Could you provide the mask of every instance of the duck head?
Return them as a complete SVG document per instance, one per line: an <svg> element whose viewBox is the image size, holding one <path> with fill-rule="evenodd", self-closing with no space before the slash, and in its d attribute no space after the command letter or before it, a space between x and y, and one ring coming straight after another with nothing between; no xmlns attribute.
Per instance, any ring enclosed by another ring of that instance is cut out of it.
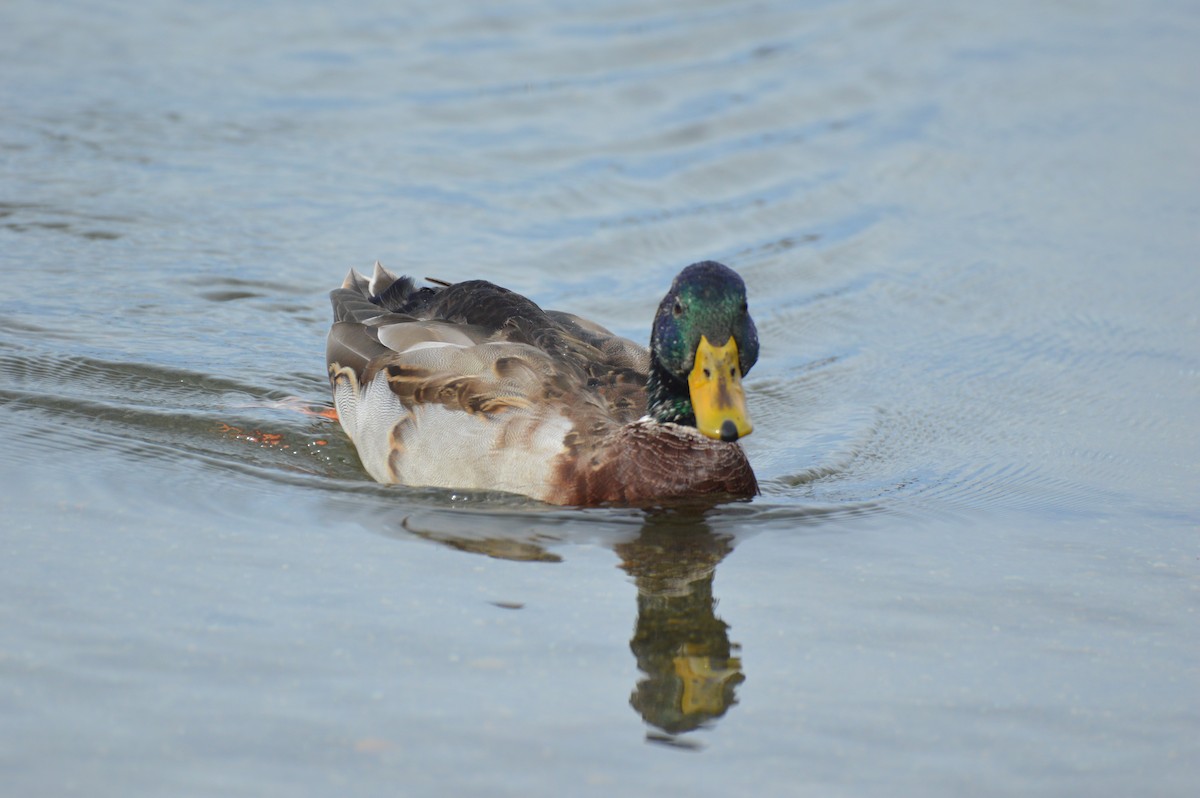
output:
<svg viewBox="0 0 1200 798"><path fill-rule="evenodd" d="M647 387L649 414L657 421L693 426L708 437L724 441L735 441L753 431L747 412L742 380L757 361L759 346L756 328L748 310L745 285L738 273L714 260L690 265L677 275L655 314L650 343L651 363Z"/></svg>

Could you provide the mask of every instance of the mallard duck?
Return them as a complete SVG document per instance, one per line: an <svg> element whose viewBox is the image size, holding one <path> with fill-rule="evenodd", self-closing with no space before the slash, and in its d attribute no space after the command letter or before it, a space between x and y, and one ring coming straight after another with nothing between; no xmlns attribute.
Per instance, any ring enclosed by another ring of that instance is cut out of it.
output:
<svg viewBox="0 0 1200 798"><path fill-rule="evenodd" d="M337 414L369 474L382 483L518 493L559 505L632 504L705 496L749 498L758 492L756 479L738 439L751 432L741 379L756 362L759 346L755 325L748 312L745 285L737 273L716 261L688 265L675 279L655 314L648 350L576 315L543 309L524 296L483 280L418 286L414 278L397 277L377 263L370 280L353 270L331 296L335 319L328 337L327 360Z"/></svg>

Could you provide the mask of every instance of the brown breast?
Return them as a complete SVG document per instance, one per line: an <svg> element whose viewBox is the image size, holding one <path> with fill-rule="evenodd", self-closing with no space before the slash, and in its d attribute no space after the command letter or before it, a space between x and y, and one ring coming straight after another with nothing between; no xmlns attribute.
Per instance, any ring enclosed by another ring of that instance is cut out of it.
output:
<svg viewBox="0 0 1200 798"><path fill-rule="evenodd" d="M684 427L647 421L639 421L624 426L592 445L581 444L561 456L557 469L559 492L554 498L556 503L572 505L593 505L605 503L644 505L664 500L721 496L748 498L758 494L757 480L740 444L712 440Z"/></svg>

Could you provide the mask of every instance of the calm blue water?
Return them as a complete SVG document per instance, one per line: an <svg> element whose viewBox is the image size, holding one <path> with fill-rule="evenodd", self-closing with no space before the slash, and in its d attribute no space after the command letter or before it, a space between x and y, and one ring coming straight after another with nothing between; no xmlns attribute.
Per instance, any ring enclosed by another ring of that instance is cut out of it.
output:
<svg viewBox="0 0 1200 798"><path fill-rule="evenodd" d="M0 781L3 795L1190 795L1200 775L1200 87L1196 4L686 3L306 3L16 2L0 6L0 685ZM375 486L336 425L302 411L328 403L323 359L330 289L377 258L398 271L453 280L485 277L644 341L654 306L683 264L714 257L745 276L764 351L747 384L756 432L745 442L764 495L703 513L553 509L519 498Z"/></svg>

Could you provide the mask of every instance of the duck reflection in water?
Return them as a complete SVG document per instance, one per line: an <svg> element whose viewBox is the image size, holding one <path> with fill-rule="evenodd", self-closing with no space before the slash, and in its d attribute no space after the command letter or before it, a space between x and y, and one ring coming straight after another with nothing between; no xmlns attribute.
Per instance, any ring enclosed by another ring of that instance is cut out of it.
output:
<svg viewBox="0 0 1200 798"><path fill-rule="evenodd" d="M630 647L643 674L629 701L647 722L670 736L649 735L651 740L680 744L674 735L690 732L721 716L736 702L735 687L744 681L740 659L731 654L738 646L729 642L729 625L716 616L713 583L716 566L733 549L729 538L715 535L699 516L671 514L650 515L637 540L614 546L625 571L633 578L638 590L638 616Z"/></svg>
<svg viewBox="0 0 1200 798"><path fill-rule="evenodd" d="M612 545L624 569L636 583L638 612L630 647L643 674L630 697L630 703L647 723L662 731L648 734L649 740L681 747L695 746L682 736L722 716L736 703L735 688L745 680L740 659L732 654L738 647L729 640L729 626L716 616L713 584L716 567L733 549L732 538L714 533L704 519L703 508L649 511L636 538ZM469 514L442 516L439 523L406 519L400 524L407 535L416 535L462 551L513 561L553 563L562 559L545 547L563 541L532 532L527 525L505 523L496 517Z"/></svg>

